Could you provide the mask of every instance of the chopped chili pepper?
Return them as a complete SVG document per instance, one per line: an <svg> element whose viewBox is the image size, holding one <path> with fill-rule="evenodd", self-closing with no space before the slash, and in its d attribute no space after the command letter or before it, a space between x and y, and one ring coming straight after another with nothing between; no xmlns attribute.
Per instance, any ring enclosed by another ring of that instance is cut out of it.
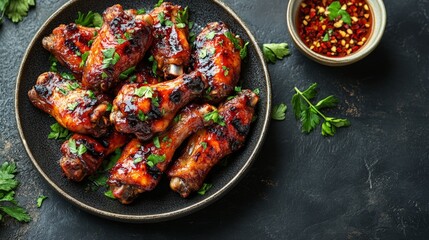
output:
<svg viewBox="0 0 429 240"><path fill-rule="evenodd" d="M359 50L367 41L371 32L372 25L372 14L369 6L365 0L305 0L301 3L297 17L298 33L305 44L314 52L331 57L341 57L349 55Z"/></svg>

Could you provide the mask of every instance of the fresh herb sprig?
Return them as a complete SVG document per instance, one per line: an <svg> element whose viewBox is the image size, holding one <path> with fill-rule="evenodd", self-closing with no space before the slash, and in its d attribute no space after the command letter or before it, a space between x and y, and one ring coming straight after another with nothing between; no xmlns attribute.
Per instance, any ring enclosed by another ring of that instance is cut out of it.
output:
<svg viewBox="0 0 429 240"><path fill-rule="evenodd" d="M321 100L315 105L310 101L317 95L317 83L313 83L309 88L304 91L300 91L296 86L294 89L296 93L293 95L291 103L293 107L294 113L296 118L300 120L302 124L301 130L305 133L309 133L315 129L319 124L321 120L323 120L322 127L322 132L321 132L323 136L334 136L337 128L351 126L350 122L346 119L339 119L331 117L328 117L321 112L321 109L334 107L338 104L338 99L332 95L325 98Z"/></svg>
<svg viewBox="0 0 429 240"><path fill-rule="evenodd" d="M264 56L268 62L272 63L276 63L277 60L281 60L290 54L289 50L288 45L287 43L265 43L267 44L263 44L263 48L262 48Z"/></svg>
<svg viewBox="0 0 429 240"><path fill-rule="evenodd" d="M58 123L55 123L50 126L51 131L48 136L48 140L49 139L65 140L69 138L72 134L69 130L65 128Z"/></svg>
<svg viewBox="0 0 429 240"><path fill-rule="evenodd" d="M285 120L285 115L287 108L287 107L284 103L280 103L280 104L273 107L271 114L272 119L280 121Z"/></svg>
<svg viewBox="0 0 429 240"><path fill-rule="evenodd" d="M27 14L31 6L32 8L36 4L35 0L0 0L0 25L3 21L3 17L6 15L12 22L17 23L23 20L23 18L28 15Z"/></svg>
<svg viewBox="0 0 429 240"><path fill-rule="evenodd" d="M98 13L90 11L86 14L82 13L79 10L78 14L78 18L75 21L75 23L83 26L90 27L101 27L103 23L103 19L101 15Z"/></svg>
<svg viewBox="0 0 429 240"><path fill-rule="evenodd" d="M348 12L344 9L342 9L341 3L338 1L334 1L328 6L327 11L329 12L328 16L330 21L337 19L338 16L341 16L341 20L345 23L350 25L351 23L351 18Z"/></svg>
<svg viewBox="0 0 429 240"><path fill-rule="evenodd" d="M29 215L24 208L20 207L14 197L15 193L14 189L15 190L18 186L18 182L15 178L16 172L17 174L17 169L15 163L4 162L0 167L0 220L2 220L4 215L5 214L10 216L21 222L29 222L31 219Z"/></svg>

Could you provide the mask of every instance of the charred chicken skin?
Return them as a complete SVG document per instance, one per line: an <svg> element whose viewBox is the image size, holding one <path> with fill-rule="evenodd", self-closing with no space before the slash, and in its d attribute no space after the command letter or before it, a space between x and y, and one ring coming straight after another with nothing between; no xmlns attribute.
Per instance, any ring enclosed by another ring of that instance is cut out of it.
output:
<svg viewBox="0 0 429 240"><path fill-rule="evenodd" d="M159 182L162 174L164 172L171 161L175 151L188 136L205 126L213 123L211 120L205 121L203 116L215 110L213 106L206 104L202 105L191 105L183 109L179 114L178 120L167 132L157 137L151 142L142 145L137 138L128 143L123 151L121 156L116 165L112 168L108 182L114 196L123 204L129 204L141 193L154 189Z"/></svg>
<svg viewBox="0 0 429 240"><path fill-rule="evenodd" d="M151 51L160 71L165 79L173 79L183 74L184 68L188 65L190 58L190 54L191 48L188 42L189 32L187 22L188 22L187 15L187 9L184 10L181 6L175 5L169 2L165 2L153 10L150 14L154 20L154 29L153 33L154 41Z"/></svg>
<svg viewBox="0 0 429 240"><path fill-rule="evenodd" d="M192 136L187 145L182 156L178 159L168 171L168 175L171 179L170 184L171 189L177 192L184 198L188 197L191 193L199 190L203 184L203 182L212 167L218 163L220 159L242 147L251 124L254 112L254 108L258 100L258 96L250 90L244 90L234 98L219 107L219 117L224 120L224 124L214 124L206 128L199 130L196 134Z"/></svg>
<svg viewBox="0 0 429 240"><path fill-rule="evenodd" d="M178 111L194 99L200 96L203 92L207 85L206 80L199 72L191 72L193 73L183 75L173 80L151 85L140 83L127 84L122 87L113 102L112 112L110 116L110 120L114 125L117 131L124 133L134 133L140 140L144 141L148 140L156 133L164 131L173 119Z"/></svg>
<svg viewBox="0 0 429 240"><path fill-rule="evenodd" d="M77 79L81 79L83 70L82 55L86 52L90 50L89 44L94 38L97 34L97 30L94 28L85 27L74 23L71 23L67 25L62 24L58 27L53 30L52 34L46 37L42 41L43 47L50 52L63 65L70 69Z"/></svg>
<svg viewBox="0 0 429 240"><path fill-rule="evenodd" d="M122 134L115 131L113 131L108 136L101 139L95 139L87 135L75 134L68 140L63 143L61 147L62 157L60 160L60 165L66 177L71 180L78 182L82 181L87 176L94 174L101 165L104 158L126 143L128 139L127 135Z"/></svg>
<svg viewBox="0 0 429 240"><path fill-rule="evenodd" d="M52 72L47 72L40 75L37 80L35 86L27 93L33 105L54 117L62 126L73 132L91 135L95 137L99 137L107 133L110 124L109 117L109 107L111 100L106 94L99 94L95 95L91 90L82 90L80 84L74 81L64 80L59 74Z"/></svg>
<svg viewBox="0 0 429 240"><path fill-rule="evenodd" d="M197 37L195 43L195 50L193 53L192 57L194 64L194 68L205 75L209 84L205 97L209 102L219 102L231 94L239 79L241 68L240 48L242 47L243 41L232 33L224 23L220 22L214 22L208 24ZM234 42L230 39L235 39Z"/></svg>
<svg viewBox="0 0 429 240"><path fill-rule="evenodd" d="M142 59L146 51L150 47L152 40L152 18L148 15L133 15L133 11L124 11L121 5L118 4L104 10L103 17L104 22L97 36L92 45L86 62L83 71L82 83L84 88L88 89L99 90L105 92L112 88L118 82L121 73L134 66Z"/></svg>

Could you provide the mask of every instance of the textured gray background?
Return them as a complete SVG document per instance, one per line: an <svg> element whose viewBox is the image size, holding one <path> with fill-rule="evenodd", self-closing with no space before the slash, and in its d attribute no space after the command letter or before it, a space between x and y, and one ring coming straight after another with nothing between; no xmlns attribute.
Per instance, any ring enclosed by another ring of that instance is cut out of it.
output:
<svg viewBox="0 0 429 240"><path fill-rule="evenodd" d="M259 157L246 176L235 188L218 202L192 215L172 221L153 224L131 224L114 222L93 216L71 205L60 196L40 177L27 156L19 138L14 117L14 98L15 80L22 56L33 35L46 19L66 1L39 0L24 21L15 25L6 20L0 28L0 162L7 160L17 162L20 172L17 177L22 182L16 194L20 204L26 207L33 219L29 224L18 223L10 218L0 224L0 239L56 239L175 238L203 237L214 239L429 239L429 233L429 129L427 125L429 118L429 46L429 0L385 1L388 17L386 32L378 48L364 60L351 66L338 68L323 67L302 56L293 45L285 25L285 13L288 0L223 0L247 23L259 42L290 42L292 55L288 58L269 67L272 79L274 104L285 102L289 104L294 85L303 88L317 81L321 88L320 96L334 94L342 100L339 108L328 113L350 119L353 125L347 129L340 129L334 138L324 138L317 132L307 135L302 135L291 111L287 112L287 120L280 122L272 122L266 142ZM36 208L35 200L40 193L49 197L40 209Z"/></svg>

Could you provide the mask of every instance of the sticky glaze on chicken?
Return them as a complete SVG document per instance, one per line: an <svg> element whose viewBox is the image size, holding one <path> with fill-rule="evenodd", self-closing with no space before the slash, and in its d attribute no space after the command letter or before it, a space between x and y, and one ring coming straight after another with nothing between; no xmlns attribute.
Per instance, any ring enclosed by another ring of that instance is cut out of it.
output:
<svg viewBox="0 0 429 240"><path fill-rule="evenodd" d="M224 23L220 22L214 22L208 24L197 37L195 43L195 49L193 52L192 58L194 62L194 68L205 75L209 83L209 87L205 96L208 101L215 102L219 102L232 93L239 79L241 68L240 48L242 47L243 41L232 33ZM235 43L230 39L235 39L236 43ZM235 46L237 44L240 46Z"/></svg>
<svg viewBox="0 0 429 240"><path fill-rule="evenodd" d="M136 65L143 57L146 51L150 47L152 40L152 18L148 15L136 15L130 14L136 11L124 11L121 5L118 4L106 9L103 15L104 22L100 31L93 43L83 71L82 83L84 88L99 90L106 92L116 84L119 80L119 75L124 71Z"/></svg>
<svg viewBox="0 0 429 240"><path fill-rule="evenodd" d="M129 136L114 131L106 137L101 139L95 139L87 135L75 134L68 140L63 143L61 147L62 157L60 160L60 165L63 172L68 179L79 182L81 181L87 176L94 174L102 164L104 158L113 152L118 148L126 144Z"/></svg>
<svg viewBox="0 0 429 240"><path fill-rule="evenodd" d="M186 138L193 133L206 125L212 124L211 120L207 121L203 120L205 115L215 110L213 106L205 104L203 105L191 105L183 109L179 114L178 121L165 133L157 137L151 142L143 144L137 139L132 140L124 149L120 158L117 163L112 169L108 182L114 196L123 204L130 204L140 193L153 190L159 182L162 174L164 172L171 161L175 151Z"/></svg>
<svg viewBox="0 0 429 240"><path fill-rule="evenodd" d="M62 24L53 30L52 34L42 39L42 43L44 48L53 54L54 57L63 65L70 69L77 79L81 80L83 69L82 58L82 54L90 50L89 42L93 40L97 33L97 30L94 28L85 27L74 23L71 23L67 25Z"/></svg>
<svg viewBox="0 0 429 240"><path fill-rule="evenodd" d="M173 80L151 85L140 83L128 84L123 86L114 100L110 119L117 131L125 133L134 133L140 140L144 141L149 139L156 133L164 131L180 109L202 94L207 85L205 78L198 72L191 72L193 73L183 75Z"/></svg>
<svg viewBox="0 0 429 240"><path fill-rule="evenodd" d="M111 100L107 95L101 94L96 94L89 90L83 90L78 82L63 79L59 74L52 72L47 72L40 75L37 80L35 86L27 93L33 105L54 117L61 125L73 132L84 134L88 134L97 137L104 135L107 131L110 124L109 119L109 107Z"/></svg>
<svg viewBox="0 0 429 240"><path fill-rule="evenodd" d="M173 79L183 74L184 67L188 65L190 58L190 46L188 42L189 32L188 28L187 9L183 9L181 6L175 5L169 2L165 2L153 10L150 14L154 20L154 32L153 30L154 42L151 51L162 75L166 79Z"/></svg>
<svg viewBox="0 0 429 240"><path fill-rule="evenodd" d="M175 162L168 172L168 176L171 178L170 185L171 188L185 198L191 193L199 190L203 184L204 180L211 169L215 165L224 157L242 147L251 124L254 112L254 108L258 100L258 96L250 90L244 90L235 97L219 107L219 116L223 117L224 125L214 124L197 132L196 134L192 136L187 145L182 156Z"/></svg>

